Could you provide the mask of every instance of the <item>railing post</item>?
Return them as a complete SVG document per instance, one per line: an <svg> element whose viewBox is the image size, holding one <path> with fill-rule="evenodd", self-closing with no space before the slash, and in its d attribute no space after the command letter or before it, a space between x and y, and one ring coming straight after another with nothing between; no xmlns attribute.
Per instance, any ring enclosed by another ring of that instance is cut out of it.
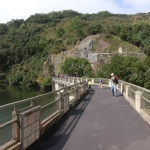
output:
<svg viewBox="0 0 150 150"><path fill-rule="evenodd" d="M52 86L52 91L55 91L56 90L55 86L55 82L52 78L51 80Z"/></svg>
<svg viewBox="0 0 150 150"><path fill-rule="evenodd" d="M92 77L92 84L94 84L94 79Z"/></svg>
<svg viewBox="0 0 150 150"><path fill-rule="evenodd" d="M125 86L126 90L125 96L127 100L129 96L129 90L130 86Z"/></svg>
<svg viewBox="0 0 150 150"><path fill-rule="evenodd" d="M34 106L34 102L35 101L31 100L31 106Z"/></svg>
<svg viewBox="0 0 150 150"><path fill-rule="evenodd" d="M140 113L140 111L142 107L142 92L139 91L135 91L135 107L138 113Z"/></svg>
<svg viewBox="0 0 150 150"><path fill-rule="evenodd" d="M63 93L59 93L61 97L61 102L60 106L61 104L60 109L62 112L61 111L61 116L65 115L64 114L64 104Z"/></svg>
<svg viewBox="0 0 150 150"><path fill-rule="evenodd" d="M12 140L14 140L18 142L20 139L20 134L19 130L20 132L19 127L19 121L18 114L16 110L16 108L14 108L14 111L12 113L12 120L18 119L17 120L16 122L12 124Z"/></svg>
<svg viewBox="0 0 150 150"><path fill-rule="evenodd" d="M110 81L109 79L109 87L111 87L112 83L111 79Z"/></svg>
<svg viewBox="0 0 150 150"><path fill-rule="evenodd" d="M86 86L84 82L84 93L86 93Z"/></svg>
<svg viewBox="0 0 150 150"><path fill-rule="evenodd" d="M120 83L120 87L121 85L120 90L121 94L123 94L123 83Z"/></svg>
<svg viewBox="0 0 150 150"><path fill-rule="evenodd" d="M80 81L78 77L77 82L78 83L82 82L81 81L81 79Z"/></svg>
<svg viewBox="0 0 150 150"><path fill-rule="evenodd" d="M73 77L72 81L74 81L71 83L75 84L75 79Z"/></svg>
<svg viewBox="0 0 150 150"><path fill-rule="evenodd" d="M81 93L80 86L78 86L76 87L77 91L77 93L78 101L81 97Z"/></svg>
<svg viewBox="0 0 150 150"><path fill-rule="evenodd" d="M88 83L86 81L85 83L86 87L85 85L86 89L86 93L88 90Z"/></svg>
<svg viewBox="0 0 150 150"><path fill-rule="evenodd" d="M59 90L59 86L58 83L55 82L55 90Z"/></svg>

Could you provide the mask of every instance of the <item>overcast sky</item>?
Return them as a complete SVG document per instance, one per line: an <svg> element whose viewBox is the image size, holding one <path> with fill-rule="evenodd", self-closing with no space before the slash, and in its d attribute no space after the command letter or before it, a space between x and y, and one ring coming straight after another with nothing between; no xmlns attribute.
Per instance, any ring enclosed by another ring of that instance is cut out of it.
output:
<svg viewBox="0 0 150 150"><path fill-rule="evenodd" d="M81 13L95 13L106 10L110 12L110 13L121 14L135 14L140 12L145 13L150 12L150 0L0 0L0 23L5 23L9 21L11 21L11 19L26 19L32 15L36 13L48 13L52 11L56 11L67 10L71 9L72 10L77 11Z"/></svg>

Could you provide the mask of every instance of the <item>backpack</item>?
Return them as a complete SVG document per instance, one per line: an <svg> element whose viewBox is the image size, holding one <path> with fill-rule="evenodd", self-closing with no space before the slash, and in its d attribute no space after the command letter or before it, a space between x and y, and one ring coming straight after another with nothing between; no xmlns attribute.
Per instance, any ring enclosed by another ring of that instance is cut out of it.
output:
<svg viewBox="0 0 150 150"><path fill-rule="evenodd" d="M116 77L115 78L115 83L118 84L118 80L119 80L118 76Z"/></svg>

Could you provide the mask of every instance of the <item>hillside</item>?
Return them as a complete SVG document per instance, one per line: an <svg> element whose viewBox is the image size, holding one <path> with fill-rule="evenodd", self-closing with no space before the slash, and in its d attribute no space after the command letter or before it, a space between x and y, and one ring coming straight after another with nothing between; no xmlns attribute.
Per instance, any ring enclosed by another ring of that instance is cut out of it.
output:
<svg viewBox="0 0 150 150"><path fill-rule="evenodd" d="M83 14L70 10L64 10L66 11L52 12L45 14L38 14L32 15L26 20L21 19L16 20L12 20L4 24L0 24L0 78L1 82L7 81L13 84L20 84L28 86L35 86L39 83L36 82L43 82L49 73L43 74L43 63L47 61L49 55L52 56L64 52L69 53L69 51L76 51L79 43L88 37L92 36L97 35L97 37L92 48L92 53L96 53L105 52L109 53L112 52L117 52L119 47L121 47L125 53L126 51L131 52L141 52L150 55L150 36L150 28L149 13L145 14L128 15L118 14L112 14L106 11L95 14ZM57 67L59 71L59 66Z"/></svg>

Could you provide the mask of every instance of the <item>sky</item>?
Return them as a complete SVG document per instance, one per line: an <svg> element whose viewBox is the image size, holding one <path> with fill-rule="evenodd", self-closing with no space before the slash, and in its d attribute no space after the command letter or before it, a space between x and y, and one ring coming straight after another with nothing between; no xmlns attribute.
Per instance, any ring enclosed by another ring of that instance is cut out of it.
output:
<svg viewBox="0 0 150 150"><path fill-rule="evenodd" d="M119 14L128 14L145 13L150 12L150 0L0 0L0 23L7 23L7 22L12 20L13 19L23 19L25 20L31 16L37 13L48 13L53 11L72 10L82 13L90 13L88 14L97 13L103 11L109 11L110 13Z"/></svg>

